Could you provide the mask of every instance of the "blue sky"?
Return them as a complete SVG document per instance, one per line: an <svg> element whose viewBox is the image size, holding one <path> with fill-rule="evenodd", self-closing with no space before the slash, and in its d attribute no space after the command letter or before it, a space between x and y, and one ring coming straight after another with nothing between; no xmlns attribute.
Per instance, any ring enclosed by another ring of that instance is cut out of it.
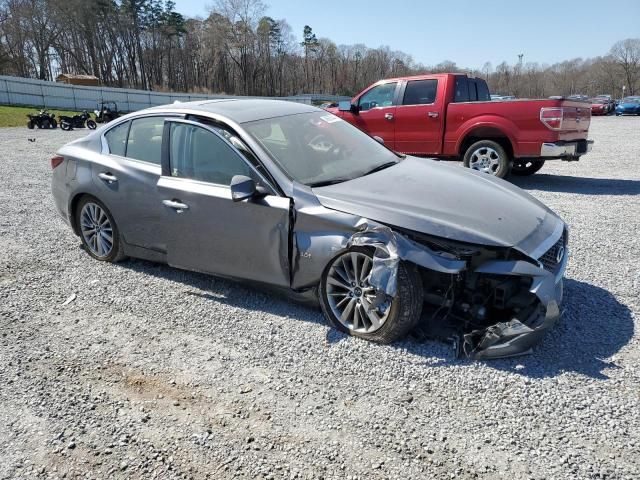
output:
<svg viewBox="0 0 640 480"><path fill-rule="evenodd" d="M479 68L488 60L495 66L504 60L510 63L517 63L519 53L524 53L524 62L552 63L572 58L604 55L617 40L640 36L640 0L597 1L593 0L458 0L452 1L432 0L262 0L268 6L266 14L276 19L285 18L292 27L296 37L301 37L304 25L309 23L318 37L327 37L339 44L363 43L369 47L386 45L395 50L401 50L412 55L416 61L429 65L436 64L446 59L454 61L461 67ZM188 16L207 16L211 3L200 0L175 0L176 10Z"/></svg>

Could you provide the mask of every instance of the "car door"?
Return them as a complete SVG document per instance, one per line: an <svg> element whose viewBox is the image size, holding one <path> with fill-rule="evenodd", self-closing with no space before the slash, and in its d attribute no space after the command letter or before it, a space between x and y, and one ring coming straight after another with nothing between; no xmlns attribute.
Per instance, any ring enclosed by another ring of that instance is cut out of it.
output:
<svg viewBox="0 0 640 480"><path fill-rule="evenodd" d="M166 242L158 233L159 227L162 223L164 212L158 205L157 184L161 174L161 157L162 135L165 116L154 115L137 118L117 125L106 132L103 137L103 153L98 161L94 162L92 166L93 181L97 189L97 197L105 203L114 216L125 242L130 245L163 252L166 250Z"/></svg>
<svg viewBox="0 0 640 480"><path fill-rule="evenodd" d="M440 153L443 132L444 102L442 98L438 98L438 79L408 80L402 90L401 100L396 108L395 117L395 149L400 152L411 154L427 155Z"/></svg>
<svg viewBox="0 0 640 480"><path fill-rule="evenodd" d="M356 101L358 113L345 112L346 120L372 136L377 136L383 139L386 145L390 148L394 148L395 137L394 130L394 117L396 109L396 94L399 83L395 81L379 84L374 86L362 94Z"/></svg>
<svg viewBox="0 0 640 480"><path fill-rule="evenodd" d="M163 206L165 218L163 235L167 238L167 260L170 265L185 269L284 286L289 286L289 229L290 199L276 194L266 181L235 147L230 144L215 128L193 121L168 119L165 124L163 150L163 172L157 186ZM230 183L233 175L246 175L270 192L266 195L237 202L232 201Z"/></svg>

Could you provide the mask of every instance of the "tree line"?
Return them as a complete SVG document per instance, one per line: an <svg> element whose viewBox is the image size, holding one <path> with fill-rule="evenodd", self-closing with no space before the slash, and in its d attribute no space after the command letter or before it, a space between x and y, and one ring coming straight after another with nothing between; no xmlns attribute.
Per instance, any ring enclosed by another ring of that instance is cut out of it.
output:
<svg viewBox="0 0 640 480"><path fill-rule="evenodd" d="M216 0L206 18L188 18L176 11L172 0L0 0L0 74L54 80L59 73L95 75L104 85L166 91L197 92L276 96L304 93L324 93L352 95L371 83L383 78L430 72L464 72L487 79L493 92L521 97L580 94L594 95L604 93L620 96L623 84L630 95L640 93L640 39L626 39L613 45L608 55L585 59L579 58L549 65L524 62L522 54L514 64L503 62L494 67L488 62L479 70L464 68L449 60L429 67L418 63L408 54L385 47L370 48L362 44L337 45L330 39L317 35L308 24L297 36L285 19L275 19L265 15L266 5L259 0Z"/></svg>

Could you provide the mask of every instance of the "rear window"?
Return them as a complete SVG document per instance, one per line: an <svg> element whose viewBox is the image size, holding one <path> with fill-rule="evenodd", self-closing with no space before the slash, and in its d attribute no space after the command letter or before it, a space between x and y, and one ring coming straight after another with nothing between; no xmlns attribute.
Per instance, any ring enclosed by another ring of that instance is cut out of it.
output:
<svg viewBox="0 0 640 480"><path fill-rule="evenodd" d="M458 102L471 101L469 102L478 101L491 101L490 93L487 84L483 79L477 78L469 78L460 76L456 78L455 92L454 101Z"/></svg>
<svg viewBox="0 0 640 480"><path fill-rule="evenodd" d="M435 102L437 87L437 79L428 79L424 80L408 81L405 91L403 101L403 105L414 105L431 104Z"/></svg>
<svg viewBox="0 0 640 480"><path fill-rule="evenodd" d="M485 81L477 77L475 80L477 91L477 101L491 101L490 93L487 85Z"/></svg>

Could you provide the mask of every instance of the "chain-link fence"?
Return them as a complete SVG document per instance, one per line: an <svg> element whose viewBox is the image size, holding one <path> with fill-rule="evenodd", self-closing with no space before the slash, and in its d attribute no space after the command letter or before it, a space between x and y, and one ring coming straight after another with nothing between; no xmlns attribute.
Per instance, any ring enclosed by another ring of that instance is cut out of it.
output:
<svg viewBox="0 0 640 480"><path fill-rule="evenodd" d="M134 111L154 106L168 104L177 101L184 102L202 100L230 98L250 98L239 96L199 94L181 93L169 93L98 86L79 86L40 80L0 75L0 104L11 105L21 105L71 110L93 110L101 101L111 101L116 102L119 110L125 112ZM309 104L320 102L336 102L350 98L333 95L313 94L305 94L296 96L280 97L250 97L254 98L269 98Z"/></svg>

